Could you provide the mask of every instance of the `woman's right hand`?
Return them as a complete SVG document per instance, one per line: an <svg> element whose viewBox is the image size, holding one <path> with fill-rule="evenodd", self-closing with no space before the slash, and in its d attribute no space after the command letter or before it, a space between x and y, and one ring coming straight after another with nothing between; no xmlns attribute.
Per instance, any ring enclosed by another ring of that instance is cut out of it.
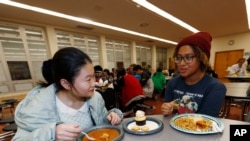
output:
<svg viewBox="0 0 250 141"><path fill-rule="evenodd" d="M82 130L79 125L75 124L59 124L58 126L57 124L56 131L56 141L75 141L81 132Z"/></svg>
<svg viewBox="0 0 250 141"><path fill-rule="evenodd" d="M165 102L167 103L163 103L161 107L162 113L164 115L171 115L173 111L174 107L172 103L170 102Z"/></svg>

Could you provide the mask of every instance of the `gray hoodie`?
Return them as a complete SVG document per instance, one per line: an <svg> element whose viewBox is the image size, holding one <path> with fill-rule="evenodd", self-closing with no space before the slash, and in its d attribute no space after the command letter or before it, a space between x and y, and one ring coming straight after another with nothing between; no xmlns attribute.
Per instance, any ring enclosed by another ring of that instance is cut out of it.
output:
<svg viewBox="0 0 250 141"><path fill-rule="evenodd" d="M56 125L63 123L60 120L56 105L56 89L53 84L46 88L35 87L27 94L26 98L19 103L15 111L15 121L17 125L17 131L15 135L11 141L55 141L55 135ZM91 113L93 121L95 125L101 125L110 124L106 118L107 114L110 112L113 111L117 113L122 119L122 112L117 108L112 109L108 112L104 105L104 101L99 93L95 92L94 94L87 102L90 108Z"/></svg>

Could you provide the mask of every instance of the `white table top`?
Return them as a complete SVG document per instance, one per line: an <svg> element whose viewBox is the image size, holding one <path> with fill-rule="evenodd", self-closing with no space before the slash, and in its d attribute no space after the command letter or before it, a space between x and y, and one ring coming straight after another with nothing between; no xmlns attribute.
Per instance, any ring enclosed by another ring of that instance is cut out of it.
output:
<svg viewBox="0 0 250 141"><path fill-rule="evenodd" d="M158 119L162 121L164 126L162 130L159 132L154 134L148 135L138 135L130 134L125 132L124 136L123 141L167 141L165 140L172 141L217 141L229 141L230 139L230 135L229 137L230 131L230 125L233 124L237 124L250 125L250 122L244 122L235 120L231 120L227 119L219 118L224 124L225 128L222 134L220 133L216 134L200 135L190 134L179 131L172 128L169 123L171 118L171 116L155 115L150 116ZM123 122L127 120L125 118Z"/></svg>
<svg viewBox="0 0 250 141"><path fill-rule="evenodd" d="M242 76L238 76L228 75L224 77L227 78L231 78L235 79L240 78L250 78L250 75Z"/></svg>
<svg viewBox="0 0 250 141"><path fill-rule="evenodd" d="M229 79L227 80L230 80L232 82L250 82L250 75L244 76L233 76L229 75L224 77Z"/></svg>
<svg viewBox="0 0 250 141"><path fill-rule="evenodd" d="M241 98L246 99L244 98L249 99L250 99L250 97L246 95L248 94L246 93L248 88L250 85L250 83L244 82L232 82L230 83L224 83L227 89L226 96L226 97Z"/></svg>

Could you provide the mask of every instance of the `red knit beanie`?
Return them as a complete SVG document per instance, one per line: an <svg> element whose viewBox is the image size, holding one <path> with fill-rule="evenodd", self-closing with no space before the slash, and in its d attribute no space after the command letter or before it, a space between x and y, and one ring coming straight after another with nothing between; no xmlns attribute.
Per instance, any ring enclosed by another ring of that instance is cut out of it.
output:
<svg viewBox="0 0 250 141"><path fill-rule="evenodd" d="M207 56L209 60L210 56L210 53L212 37L211 36L208 32L198 32L186 37L180 41L177 45L177 49L184 45L195 45L199 47L200 47L200 48Z"/></svg>

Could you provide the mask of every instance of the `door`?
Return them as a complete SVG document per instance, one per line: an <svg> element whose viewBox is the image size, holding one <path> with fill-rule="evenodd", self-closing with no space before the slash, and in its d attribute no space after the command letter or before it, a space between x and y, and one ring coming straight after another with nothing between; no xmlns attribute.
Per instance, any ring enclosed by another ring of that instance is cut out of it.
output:
<svg viewBox="0 0 250 141"><path fill-rule="evenodd" d="M217 73L218 74L218 78L222 79L229 73L226 71L228 67L234 64L238 61L238 59L243 57L244 50L234 50L232 51L226 51L220 52L216 52L215 57L215 62L214 69Z"/></svg>

